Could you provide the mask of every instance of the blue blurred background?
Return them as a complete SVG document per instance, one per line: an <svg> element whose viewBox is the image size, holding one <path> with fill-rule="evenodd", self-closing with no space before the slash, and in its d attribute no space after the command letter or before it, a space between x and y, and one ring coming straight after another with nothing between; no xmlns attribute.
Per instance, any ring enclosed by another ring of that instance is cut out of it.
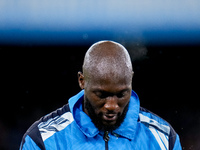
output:
<svg viewBox="0 0 200 150"><path fill-rule="evenodd" d="M35 1L20 0L14 1L0 0L0 44L27 45L81 45L91 43L103 39L111 39L117 41L123 40L127 42L138 41L147 44L196 44L200 42L200 12L199 8L200 4L199 0L183 0L185 1L173 0L164 1L156 0L147 0L143 1L137 0L128 0L124 1L114 0L104 0L98 1L86 0L82 1L78 0L33 0Z"/></svg>
<svg viewBox="0 0 200 150"><path fill-rule="evenodd" d="M194 0L185 0L181 1L175 0L162 1L158 0L128 0L124 1L114 0L104 0L98 1L86 0L82 1L74 0L34 0L29 1L23 0L0 0L0 34L1 88L0 129L1 133L0 140L0 150L13 150L18 149L23 135L30 125L41 117L67 103L69 98L80 91L77 80L77 72L81 70L84 55L88 48L95 42L102 40L111 40L116 41L124 45L128 50L131 56L135 73L133 80L133 88L138 94L141 101L141 105L159 115L171 123L180 136L183 149L200 149L199 141L200 137L200 130L199 87L199 60L200 40L200 1Z"/></svg>

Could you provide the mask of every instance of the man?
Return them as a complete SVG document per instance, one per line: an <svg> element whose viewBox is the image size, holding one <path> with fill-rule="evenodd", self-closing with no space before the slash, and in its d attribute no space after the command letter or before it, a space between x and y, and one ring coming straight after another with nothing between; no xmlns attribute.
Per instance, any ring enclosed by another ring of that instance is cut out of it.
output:
<svg viewBox="0 0 200 150"><path fill-rule="evenodd" d="M69 104L64 105L63 107L49 114L33 124L24 135L20 149L23 150L59 150L85 150L92 149L101 150L105 149L136 150L160 150L180 150L181 148L179 137L170 125L169 123L147 110L140 107L138 95L132 90L132 83L133 71L130 57L126 49L121 45L115 42L109 41L100 41L90 47L85 56L83 67L83 73L78 71L78 81L82 91L73 97L69 99Z"/></svg>

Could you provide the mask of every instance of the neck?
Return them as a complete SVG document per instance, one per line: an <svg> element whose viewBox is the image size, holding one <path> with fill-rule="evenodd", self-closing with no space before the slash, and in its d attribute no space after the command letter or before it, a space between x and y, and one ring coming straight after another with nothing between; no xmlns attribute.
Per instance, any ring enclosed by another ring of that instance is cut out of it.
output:
<svg viewBox="0 0 200 150"><path fill-rule="evenodd" d="M85 108L85 100L83 100L82 104L82 108L85 113L89 116L88 110Z"/></svg>

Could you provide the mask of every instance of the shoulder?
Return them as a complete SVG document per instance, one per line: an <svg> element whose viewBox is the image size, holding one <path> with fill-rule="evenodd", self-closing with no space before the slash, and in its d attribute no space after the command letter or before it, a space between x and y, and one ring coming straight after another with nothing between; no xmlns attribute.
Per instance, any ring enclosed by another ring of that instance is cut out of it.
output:
<svg viewBox="0 0 200 150"><path fill-rule="evenodd" d="M69 125L73 120L73 118L69 108L69 105L67 104L62 107L43 117L39 120L34 123L27 131L24 135L22 140L21 147L25 144L29 144L26 142L26 138L28 137L41 149L45 149L44 146L44 141L55 133L60 131Z"/></svg>
<svg viewBox="0 0 200 150"><path fill-rule="evenodd" d="M56 120L59 118L64 118L62 119L66 118L62 116L66 116L64 115L69 113L70 115L71 113L69 107L69 105L67 104L62 107L50 113L43 117L39 120L41 122L38 124L44 124L51 121L52 122L56 123Z"/></svg>
<svg viewBox="0 0 200 150"><path fill-rule="evenodd" d="M67 127L68 125L72 123L74 119L71 112L70 113L69 105L65 105L65 106L59 109L58 109L50 114L42 118L40 123L38 125L38 129L41 135L43 141L50 137L55 133L60 131Z"/></svg>
<svg viewBox="0 0 200 150"><path fill-rule="evenodd" d="M156 139L161 147L169 147L169 149L173 149L174 146L177 139L178 139L178 135L177 134L170 124L166 121L157 115L148 110L144 108L140 107L139 118L139 122L140 122L146 126L149 129Z"/></svg>

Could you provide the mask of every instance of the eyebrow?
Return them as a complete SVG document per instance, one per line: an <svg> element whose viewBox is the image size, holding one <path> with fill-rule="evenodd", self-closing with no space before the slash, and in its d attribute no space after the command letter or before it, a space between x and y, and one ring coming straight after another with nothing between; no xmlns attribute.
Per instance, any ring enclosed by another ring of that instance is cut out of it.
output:
<svg viewBox="0 0 200 150"><path fill-rule="evenodd" d="M116 95L120 93L127 92L129 92L131 90L128 88L121 90L118 92L114 93L106 91L101 89L96 89L92 91L94 92L98 92L110 95Z"/></svg>

